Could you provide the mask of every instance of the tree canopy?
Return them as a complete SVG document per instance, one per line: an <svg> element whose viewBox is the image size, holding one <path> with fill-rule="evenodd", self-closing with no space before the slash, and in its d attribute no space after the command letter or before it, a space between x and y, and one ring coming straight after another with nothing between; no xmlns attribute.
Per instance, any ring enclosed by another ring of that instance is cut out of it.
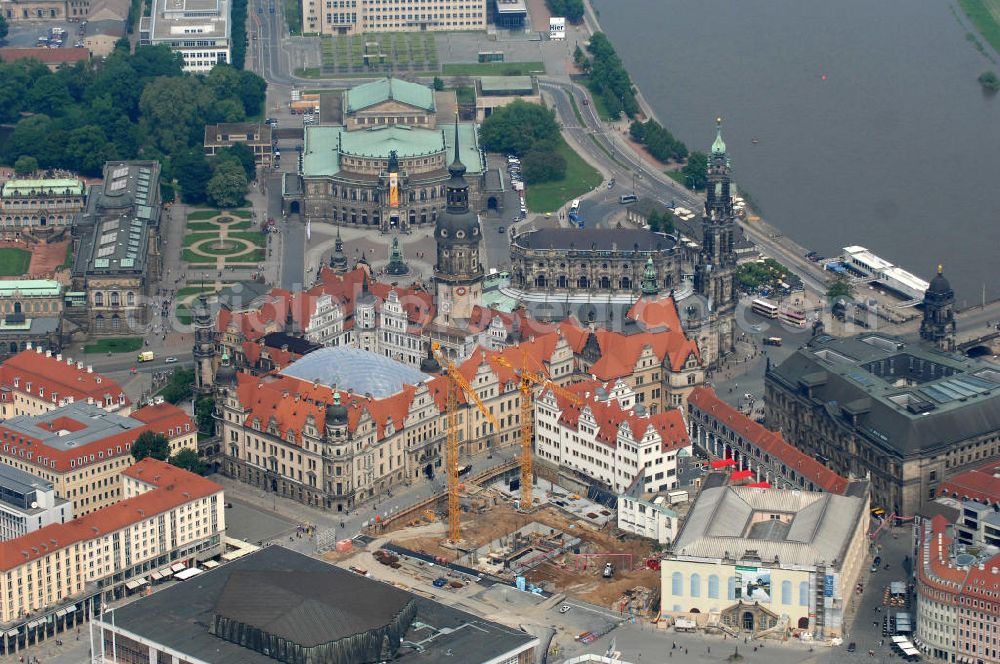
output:
<svg viewBox="0 0 1000 664"><path fill-rule="evenodd" d="M775 287L781 282L787 280L791 270L772 258L768 258L760 262L750 262L740 265L736 272L736 280L743 287L751 290L762 287Z"/></svg>
<svg viewBox="0 0 1000 664"><path fill-rule="evenodd" d="M544 140L536 142L522 157L522 174L526 183L531 184L559 180L565 176L567 164L565 158L557 151L555 141Z"/></svg>
<svg viewBox="0 0 1000 664"><path fill-rule="evenodd" d="M164 45L138 47L134 54L118 48L103 61L82 62L53 72L35 59L0 64L0 122L14 126L7 141L0 145L0 163L13 166L21 156L33 157L41 170L60 168L98 177L105 161L115 159L156 159L162 162L165 173L178 175L183 169L172 168L170 160L191 148L202 149L205 123L240 121L262 114L267 84L258 75L220 64L203 76L183 73L181 56Z"/></svg>
<svg viewBox="0 0 1000 664"><path fill-rule="evenodd" d="M528 103L520 99L495 110L480 127L480 142L489 151L514 154L518 156L524 155L538 143L546 141L555 144L559 139L559 125L552 110L540 105Z"/></svg>
<svg viewBox="0 0 1000 664"><path fill-rule="evenodd" d="M214 174L207 184L206 189L207 199L210 204L219 208L228 208L237 207L243 203L248 186L248 181L242 166L235 160L217 160Z"/></svg>
<svg viewBox="0 0 1000 664"><path fill-rule="evenodd" d="M688 150L685 144L673 136L669 131L653 119L646 122L633 121L630 127L630 136L637 142L644 145L651 156L662 162L667 162L671 160L682 161L688 157Z"/></svg>
<svg viewBox="0 0 1000 664"><path fill-rule="evenodd" d="M708 158L706 154L698 151L690 152L687 162L681 172L686 176L688 186L694 189L704 189L707 183L707 176Z"/></svg>
<svg viewBox="0 0 1000 664"><path fill-rule="evenodd" d="M170 378L167 384L160 393L166 401L172 404L177 404L191 397L195 378L194 369L177 369Z"/></svg>
<svg viewBox="0 0 1000 664"><path fill-rule="evenodd" d="M853 286L845 277L839 277L831 283L827 290L826 296L831 300L848 299L853 298Z"/></svg>
<svg viewBox="0 0 1000 664"><path fill-rule="evenodd" d="M600 97L609 114L616 119L622 112L631 119L640 111L629 75L611 43L603 32L595 32L586 49L591 54L590 62L589 87L594 94Z"/></svg>
<svg viewBox="0 0 1000 664"><path fill-rule="evenodd" d="M137 438L131 447L131 454L137 462L148 457L164 461L169 457L169 442L165 435L149 431L144 431Z"/></svg>
<svg viewBox="0 0 1000 664"><path fill-rule="evenodd" d="M546 3L552 15L552 16L563 17L573 24L578 24L583 21L584 11L584 7L583 0L546 0Z"/></svg>
<svg viewBox="0 0 1000 664"><path fill-rule="evenodd" d="M170 464L196 474L203 474L204 470L204 466L196 451L189 448L183 448L168 458Z"/></svg>
<svg viewBox="0 0 1000 664"><path fill-rule="evenodd" d="M9 29L8 23L4 17L0 14L0 39L4 38L8 35Z"/></svg>

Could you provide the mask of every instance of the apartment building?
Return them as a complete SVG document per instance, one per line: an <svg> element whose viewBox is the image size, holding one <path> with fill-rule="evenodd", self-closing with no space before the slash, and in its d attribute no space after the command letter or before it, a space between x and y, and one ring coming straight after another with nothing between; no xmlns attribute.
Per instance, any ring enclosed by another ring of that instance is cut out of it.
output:
<svg viewBox="0 0 1000 664"><path fill-rule="evenodd" d="M197 429L184 411L166 403L139 409L128 416L106 411L93 404L79 401L40 415L19 415L0 422L0 463L37 476L53 485L57 494L71 502L74 515L85 515L118 502L122 497L118 475L134 463L131 446L141 433L148 431L162 434L168 439L171 454L185 448L197 451Z"/></svg>
<svg viewBox="0 0 1000 664"><path fill-rule="evenodd" d="M147 576L162 566L204 560L221 553L225 524L223 489L212 481L154 459L145 459L121 473L118 492L124 500L63 524L55 524L0 544L0 623L5 631L0 639L0 653L12 653L80 623L88 610L125 595L126 589L148 584Z"/></svg>
<svg viewBox="0 0 1000 664"><path fill-rule="evenodd" d="M690 454L690 444L681 411L674 409L651 414L641 405L636 405L634 392L621 380L608 385L592 380L571 384L567 389L574 397L551 390L544 390L535 407L535 428L536 458L539 464L547 464L563 473L588 482L595 482L615 494L623 494L637 482L641 484L641 493L663 491L678 487L677 468L679 454Z"/></svg>
<svg viewBox="0 0 1000 664"><path fill-rule="evenodd" d="M94 372L92 368L61 354L35 347L29 342L26 349L0 364L0 420L25 415L40 415L75 402L89 403L103 410L125 416L131 412L132 406L131 402L117 382Z"/></svg>

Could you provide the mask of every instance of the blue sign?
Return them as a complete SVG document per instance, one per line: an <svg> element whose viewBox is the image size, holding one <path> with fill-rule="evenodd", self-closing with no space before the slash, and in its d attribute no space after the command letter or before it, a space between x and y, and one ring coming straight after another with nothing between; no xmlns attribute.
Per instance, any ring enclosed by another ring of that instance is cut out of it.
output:
<svg viewBox="0 0 1000 664"><path fill-rule="evenodd" d="M834 593L834 575L826 575L824 585L824 597L833 597Z"/></svg>

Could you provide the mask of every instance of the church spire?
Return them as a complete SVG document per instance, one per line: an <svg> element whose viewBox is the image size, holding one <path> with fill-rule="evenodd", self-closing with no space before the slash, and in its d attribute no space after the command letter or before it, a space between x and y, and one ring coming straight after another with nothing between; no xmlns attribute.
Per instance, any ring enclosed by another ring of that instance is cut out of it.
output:
<svg viewBox="0 0 1000 664"><path fill-rule="evenodd" d="M657 277L652 257L649 257L646 263L641 284L641 290L643 297L654 298L659 294L659 287L657 281Z"/></svg>
<svg viewBox="0 0 1000 664"><path fill-rule="evenodd" d="M721 116L716 118L717 128L717 134L711 148L712 155L726 155L726 145L721 134L721 126L722 120Z"/></svg>
<svg viewBox="0 0 1000 664"><path fill-rule="evenodd" d="M448 169L453 179L461 178L466 173L466 168L460 159L459 130L459 117L456 112L455 119L454 146L454 159Z"/></svg>

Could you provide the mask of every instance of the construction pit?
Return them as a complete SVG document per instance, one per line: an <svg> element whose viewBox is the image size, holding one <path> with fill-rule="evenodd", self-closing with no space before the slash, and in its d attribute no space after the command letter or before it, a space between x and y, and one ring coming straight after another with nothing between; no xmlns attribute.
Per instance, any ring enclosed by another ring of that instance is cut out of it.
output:
<svg viewBox="0 0 1000 664"><path fill-rule="evenodd" d="M553 499L563 502L562 493L535 488L536 496L548 495L533 511L526 513L514 509L512 496L493 488L469 487L462 501L461 542L457 545L449 543L442 536L447 516L443 511L436 512L437 523L428 523L428 517L386 528L378 538L419 553L486 573L513 585L520 585L519 576L528 591L568 595L625 615L629 612L654 617L660 588L658 561L650 541L631 536L619 537L613 526L613 519L602 519L604 525L599 527L592 519L560 507ZM606 563L612 563L614 570L610 578L604 577Z"/></svg>

